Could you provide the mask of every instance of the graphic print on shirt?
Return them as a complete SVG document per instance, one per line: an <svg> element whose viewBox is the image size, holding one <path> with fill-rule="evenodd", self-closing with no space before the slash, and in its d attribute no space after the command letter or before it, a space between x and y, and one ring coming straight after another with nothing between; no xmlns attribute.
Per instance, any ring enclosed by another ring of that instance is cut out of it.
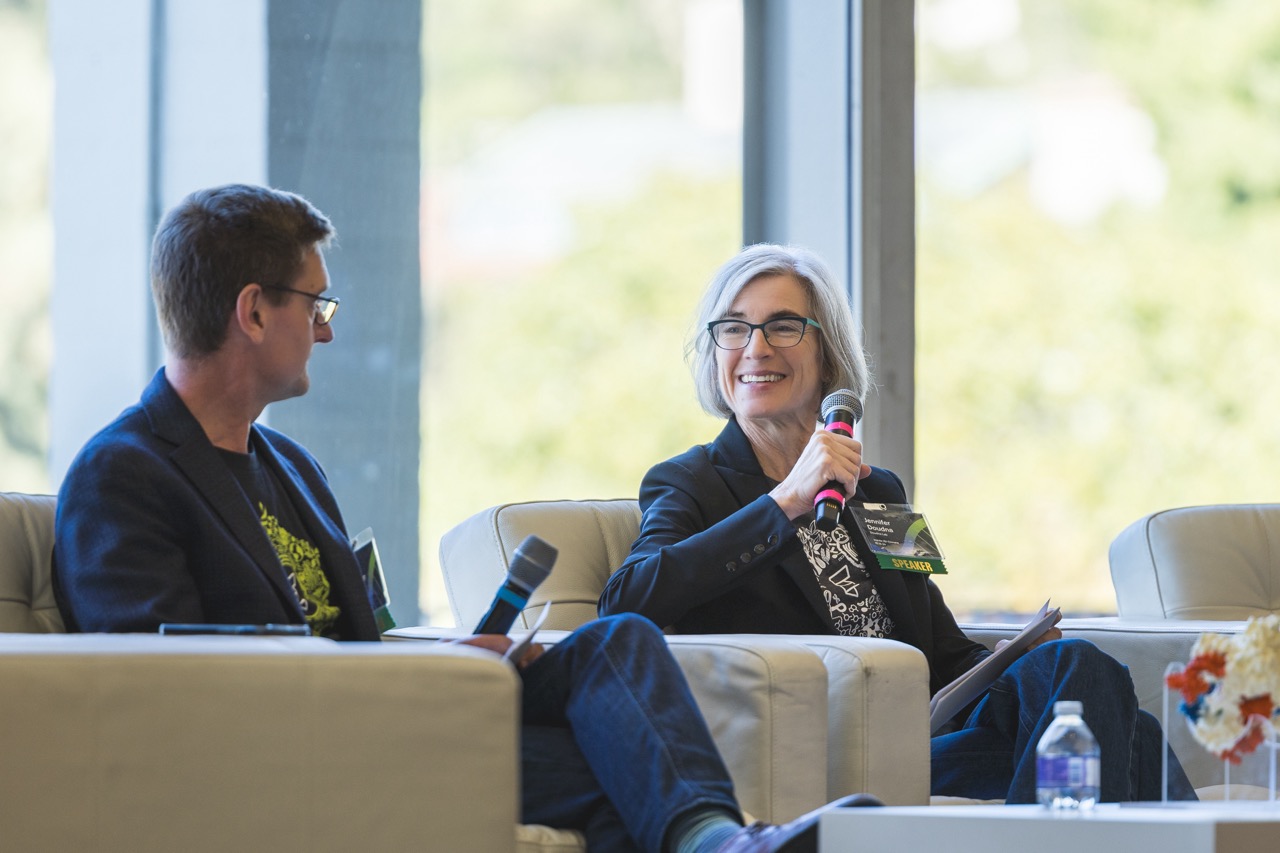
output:
<svg viewBox="0 0 1280 853"><path fill-rule="evenodd" d="M314 635L328 636L339 616L340 608L329 603L330 593L330 584L321 567L319 550L310 542L295 536L279 524L278 519L270 514L264 504L259 501L260 521L280 560L303 612L304 616Z"/></svg>
<svg viewBox="0 0 1280 853"><path fill-rule="evenodd" d="M802 548L812 567L837 630L841 635L885 638L892 634L894 626L881 597L870 578L844 524L839 524L830 532L819 530L811 515L797 529Z"/></svg>

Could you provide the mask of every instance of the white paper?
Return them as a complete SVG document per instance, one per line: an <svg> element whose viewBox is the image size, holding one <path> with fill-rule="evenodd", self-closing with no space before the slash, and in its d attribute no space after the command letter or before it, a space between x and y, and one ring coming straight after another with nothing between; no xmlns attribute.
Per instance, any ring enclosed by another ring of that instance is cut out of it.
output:
<svg viewBox="0 0 1280 853"><path fill-rule="evenodd" d="M543 606L542 612L532 628L518 637L513 637L513 643L503 656L504 660L518 662L532 643L534 637L547 618L552 604L548 603Z"/></svg>
<svg viewBox="0 0 1280 853"><path fill-rule="evenodd" d="M1021 655L1030 644L1041 636L1055 623L1060 613L1060 608L1050 609L1048 600L1032 620L1010 641L935 694L930 704L930 730L932 734L991 685L1017 657Z"/></svg>

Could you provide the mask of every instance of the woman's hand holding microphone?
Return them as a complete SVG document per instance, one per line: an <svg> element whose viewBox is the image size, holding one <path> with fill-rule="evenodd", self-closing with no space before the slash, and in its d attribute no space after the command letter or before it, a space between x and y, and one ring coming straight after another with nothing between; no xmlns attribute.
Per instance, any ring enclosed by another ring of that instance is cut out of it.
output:
<svg viewBox="0 0 1280 853"><path fill-rule="evenodd" d="M815 497L829 481L839 482L844 488L845 496L852 496L856 490L858 481L871 473L871 467L862 462L862 446L860 441L819 427L813 434L790 472L769 494L792 520L814 509Z"/></svg>

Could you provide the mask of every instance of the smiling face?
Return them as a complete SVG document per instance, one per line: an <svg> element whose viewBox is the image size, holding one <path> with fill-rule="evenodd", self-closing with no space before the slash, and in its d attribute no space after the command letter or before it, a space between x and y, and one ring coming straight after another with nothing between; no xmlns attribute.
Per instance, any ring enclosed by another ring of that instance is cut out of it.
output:
<svg viewBox="0 0 1280 853"><path fill-rule="evenodd" d="M785 348L771 346L760 329L753 331L747 346L738 350L715 349L715 355L721 392L740 423L779 424L794 422L811 431L817 418L821 399L821 334L811 327L796 346ZM738 319L757 324L781 317L810 317L807 289L794 277L786 275L769 275L752 280L739 293L723 319Z"/></svg>

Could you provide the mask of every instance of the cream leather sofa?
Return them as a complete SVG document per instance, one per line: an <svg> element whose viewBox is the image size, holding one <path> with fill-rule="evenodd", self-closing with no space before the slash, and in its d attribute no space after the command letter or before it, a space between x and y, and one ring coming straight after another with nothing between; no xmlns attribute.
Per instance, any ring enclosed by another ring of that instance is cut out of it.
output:
<svg viewBox="0 0 1280 853"><path fill-rule="evenodd" d="M288 851L514 851L518 810L518 680L511 669L488 653L457 646L414 643L337 643L319 638L177 637L153 635L66 635L54 604L49 567L53 536L54 498L0 493L0 833L0 850L124 853L249 850Z"/></svg>
<svg viewBox="0 0 1280 853"><path fill-rule="evenodd" d="M6 757L0 815L5 849L135 851L190 849L344 850L366 848L435 851L582 851L579 833L518 824L518 680L506 665L478 650L432 643L339 644L316 638L161 637L154 635L64 635L51 589L54 498L0 493L0 633L0 649L0 754ZM826 740L827 698L826 668L819 654L797 644L766 636L756 641L682 637L676 649L719 744L738 746L729 759L744 807L757 819L786 820L826 800ZM403 636L439 637L440 631L405 629Z"/></svg>
<svg viewBox="0 0 1280 853"><path fill-rule="evenodd" d="M514 851L517 814L517 681L511 669L487 654L455 646L416 644L341 644L317 638L164 637L157 635L0 634L0 781L0 848L16 851L101 851L105 853L265 851Z"/></svg>
<svg viewBox="0 0 1280 853"><path fill-rule="evenodd" d="M708 635L668 637L672 650L683 667L728 764L743 808L761 820L786 820L841 795L867 790L890 804L923 804L929 801L928 676L924 655L912 647L893 641L823 636ZM596 617L596 602L611 571L621 564L639 531L639 512L636 500L548 501L498 505L471 517L445 534L440 545L441 563L455 621L463 627L476 625L505 577L511 553L531 533L556 546L560 554L550 575L537 589L521 617L521 625L532 625L550 605L545 627L570 630ZM784 715L780 700L803 685L813 695L803 703L788 701L789 710L809 712ZM794 747L766 749L781 738ZM772 721L766 732L758 729L762 720Z"/></svg>
<svg viewBox="0 0 1280 853"><path fill-rule="evenodd" d="M1212 797L1223 776L1222 764L1193 742L1175 709L1166 715L1163 679L1167 664L1188 660L1191 647L1203 632L1238 632L1244 623L1238 620L1251 613L1274 612L1280 596L1280 561L1272 560L1271 529L1280 530L1280 506L1194 508L1156 513L1139 521L1118 536L1111 549L1112 572L1123 616L1062 620L1064 635L1088 639L1130 667L1141 707L1166 721L1171 744L1196 788ZM635 500L549 501L494 506L466 520L441 538L441 561L454 618L465 626L478 620L504 576L511 552L529 534L539 535L560 548L560 557L549 578L536 590L520 620L528 626L551 604L546 624L567 630L595 617L596 603L609 574L623 561L639 529L639 509ZM905 742L927 745L927 721L913 712L926 706L927 678L920 654L898 643L831 637L790 638L822 656L828 679L828 796L866 789L892 803L927 801L928 755L902 751ZM1001 624L965 624L966 633L989 646L1016 633L1018 627ZM1173 612L1196 614L1196 620L1167 618ZM742 635L723 639L753 643L760 638ZM674 646L697 638L669 637ZM732 757L737 750L731 742L724 746ZM918 738L904 734L918 728Z"/></svg>

